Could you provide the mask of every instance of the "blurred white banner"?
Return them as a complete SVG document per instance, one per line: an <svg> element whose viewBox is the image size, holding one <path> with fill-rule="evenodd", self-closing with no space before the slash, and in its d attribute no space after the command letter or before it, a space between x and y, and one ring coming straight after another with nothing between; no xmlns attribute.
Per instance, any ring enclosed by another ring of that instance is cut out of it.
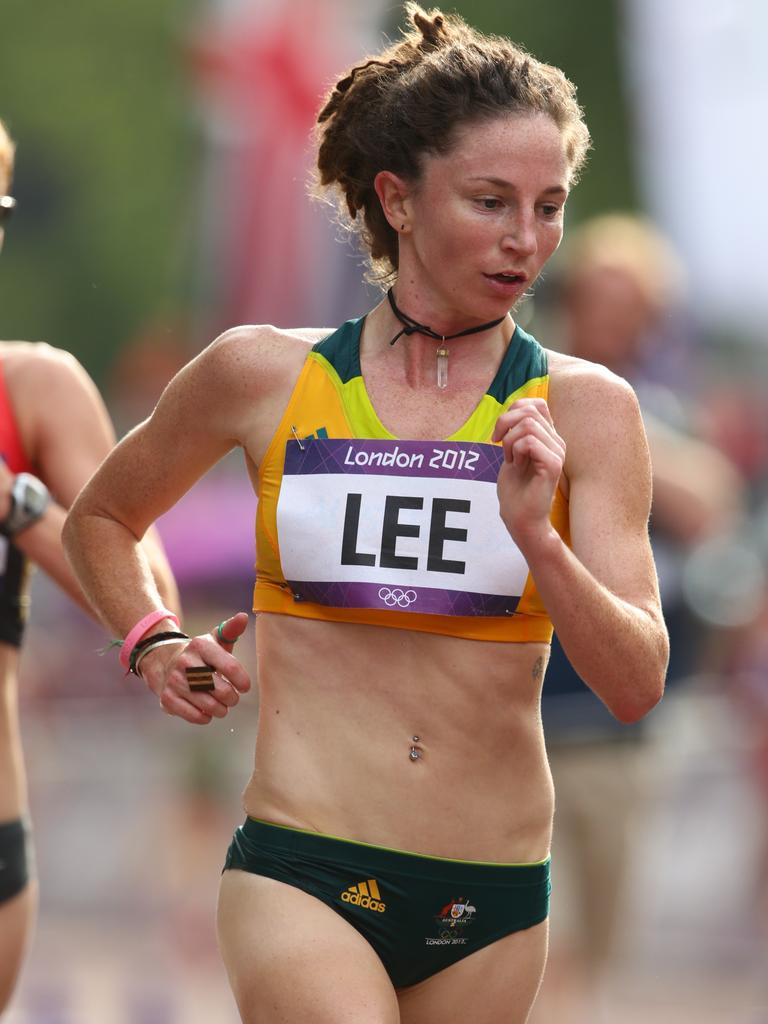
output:
<svg viewBox="0 0 768 1024"><path fill-rule="evenodd" d="M768 147L765 112L768 107L768 2L759 0L624 0L625 20L624 45L631 105L634 109L640 178L647 210L676 243L689 269L692 299L702 317L768 342L768 259L764 250L768 231L768 205L764 198Z"/></svg>

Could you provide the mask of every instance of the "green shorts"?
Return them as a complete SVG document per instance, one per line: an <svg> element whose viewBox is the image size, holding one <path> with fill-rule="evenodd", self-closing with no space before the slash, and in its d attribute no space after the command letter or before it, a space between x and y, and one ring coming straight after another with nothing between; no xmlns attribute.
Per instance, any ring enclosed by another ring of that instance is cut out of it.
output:
<svg viewBox="0 0 768 1024"><path fill-rule="evenodd" d="M249 818L236 830L227 854L224 870L238 869L282 881L315 896L337 912L364 936L379 956L395 988L412 985L505 936L542 922L548 917L550 886L549 860L526 864L505 864L456 860L410 853L276 825Z"/></svg>

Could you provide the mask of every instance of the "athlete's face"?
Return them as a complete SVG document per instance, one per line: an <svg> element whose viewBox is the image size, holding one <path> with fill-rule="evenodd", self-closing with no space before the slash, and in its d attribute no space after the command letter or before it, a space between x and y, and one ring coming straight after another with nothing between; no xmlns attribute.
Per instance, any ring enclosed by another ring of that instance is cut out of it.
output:
<svg viewBox="0 0 768 1024"><path fill-rule="evenodd" d="M502 315L516 304L560 243L569 181L569 167L562 133L548 115L507 115L461 128L449 154L424 158L422 178L410 195L406 207L410 214L407 231L401 237L399 279L409 291L414 288L425 304L486 321Z"/></svg>

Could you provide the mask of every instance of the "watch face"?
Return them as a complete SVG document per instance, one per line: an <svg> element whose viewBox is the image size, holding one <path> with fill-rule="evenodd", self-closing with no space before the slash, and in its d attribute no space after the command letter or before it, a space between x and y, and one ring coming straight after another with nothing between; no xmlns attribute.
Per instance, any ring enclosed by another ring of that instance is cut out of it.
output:
<svg viewBox="0 0 768 1024"><path fill-rule="evenodd" d="M26 512L31 515L38 514L45 508L48 498L48 494L47 489L37 487L31 482L34 478L27 477L24 481L22 495L21 499L19 503Z"/></svg>
<svg viewBox="0 0 768 1024"><path fill-rule="evenodd" d="M45 485L36 477L28 473L18 473L14 481L11 492L11 508L7 517L0 525L0 531L7 536L12 536L38 520L44 513L50 501L50 495Z"/></svg>

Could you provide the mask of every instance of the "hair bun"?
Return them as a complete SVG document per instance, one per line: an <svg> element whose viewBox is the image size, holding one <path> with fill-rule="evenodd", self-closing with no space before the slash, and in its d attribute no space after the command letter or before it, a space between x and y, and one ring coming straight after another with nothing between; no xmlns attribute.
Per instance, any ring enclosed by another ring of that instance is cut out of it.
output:
<svg viewBox="0 0 768 1024"><path fill-rule="evenodd" d="M442 13L434 12L431 18L416 4L411 4L410 8L413 21L422 34L423 40L421 45L430 48L436 48L447 41L447 34L444 27L445 19Z"/></svg>

